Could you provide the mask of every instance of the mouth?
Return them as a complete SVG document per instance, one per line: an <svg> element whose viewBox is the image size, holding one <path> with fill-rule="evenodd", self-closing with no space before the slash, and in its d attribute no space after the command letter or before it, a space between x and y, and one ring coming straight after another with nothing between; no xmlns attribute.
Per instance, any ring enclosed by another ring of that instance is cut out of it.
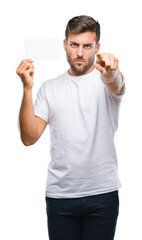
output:
<svg viewBox="0 0 142 240"><path fill-rule="evenodd" d="M84 60L80 60L78 59L74 61L77 62L75 63L81 64L85 62Z"/></svg>

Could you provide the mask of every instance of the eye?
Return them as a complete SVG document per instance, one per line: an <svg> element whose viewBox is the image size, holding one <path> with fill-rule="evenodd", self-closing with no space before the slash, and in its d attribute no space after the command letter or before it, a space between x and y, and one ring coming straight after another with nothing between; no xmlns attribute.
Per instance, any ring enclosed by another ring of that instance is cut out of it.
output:
<svg viewBox="0 0 142 240"><path fill-rule="evenodd" d="M90 49L91 47L91 45L90 44L86 44L85 47L86 49Z"/></svg>
<svg viewBox="0 0 142 240"><path fill-rule="evenodd" d="M76 43L72 43L71 46L74 48L78 46Z"/></svg>

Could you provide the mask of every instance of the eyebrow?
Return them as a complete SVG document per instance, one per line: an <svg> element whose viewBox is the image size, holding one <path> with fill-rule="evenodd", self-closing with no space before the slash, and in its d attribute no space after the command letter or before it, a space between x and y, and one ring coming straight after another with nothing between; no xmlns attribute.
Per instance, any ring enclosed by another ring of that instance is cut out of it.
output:
<svg viewBox="0 0 142 240"><path fill-rule="evenodd" d="M95 42L93 43L86 43L82 45L89 45L93 46ZM75 44L79 45L79 43L72 41L71 40L70 44Z"/></svg>

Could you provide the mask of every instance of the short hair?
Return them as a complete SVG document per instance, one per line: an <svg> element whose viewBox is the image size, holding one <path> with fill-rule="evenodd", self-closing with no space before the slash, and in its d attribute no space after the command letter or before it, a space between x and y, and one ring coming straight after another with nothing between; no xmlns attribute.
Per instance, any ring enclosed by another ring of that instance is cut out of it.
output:
<svg viewBox="0 0 142 240"><path fill-rule="evenodd" d="M92 17L84 15L80 15L80 16L73 17L73 18L68 21L70 22L68 22L66 27L65 34L66 39L68 39L69 35L69 33L72 33L77 34L86 32L90 31L91 32L95 32L96 34L96 43L98 43L100 39L100 26L99 22L94 20Z"/></svg>

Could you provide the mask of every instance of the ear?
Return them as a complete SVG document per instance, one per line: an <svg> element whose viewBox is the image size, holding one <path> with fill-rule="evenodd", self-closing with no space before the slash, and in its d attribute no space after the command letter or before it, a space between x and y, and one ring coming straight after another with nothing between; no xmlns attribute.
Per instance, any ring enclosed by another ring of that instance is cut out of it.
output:
<svg viewBox="0 0 142 240"><path fill-rule="evenodd" d="M98 45L97 43L95 54L97 54L99 52L100 48L100 42L98 42Z"/></svg>
<svg viewBox="0 0 142 240"><path fill-rule="evenodd" d="M66 50L66 48L67 42L65 38L63 41L63 45L65 52Z"/></svg>

